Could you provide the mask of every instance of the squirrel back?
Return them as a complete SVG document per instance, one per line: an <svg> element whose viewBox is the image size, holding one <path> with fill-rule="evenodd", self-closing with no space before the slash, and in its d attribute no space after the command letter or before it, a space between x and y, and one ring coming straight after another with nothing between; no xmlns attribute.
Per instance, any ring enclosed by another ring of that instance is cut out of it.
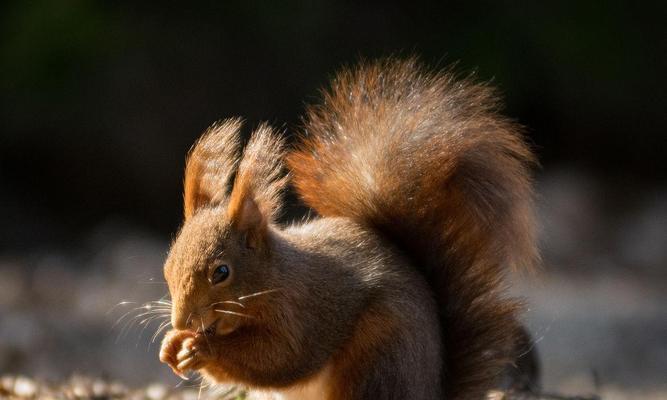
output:
<svg viewBox="0 0 667 400"><path fill-rule="evenodd" d="M442 386L446 399L480 398L494 385L507 364L514 361L518 344L523 338L518 318L521 303L504 295L503 276L508 269L530 267L537 259L533 221L531 178L528 169L536 161L522 138L519 126L498 113L498 98L490 87L457 77L451 73L425 70L414 58L406 61L385 60L342 71L323 95L323 104L308 107L305 120L302 144L286 157L295 187L304 202L323 217L345 217L377 232L406 255L426 278L432 288L439 307L443 354Z"/></svg>

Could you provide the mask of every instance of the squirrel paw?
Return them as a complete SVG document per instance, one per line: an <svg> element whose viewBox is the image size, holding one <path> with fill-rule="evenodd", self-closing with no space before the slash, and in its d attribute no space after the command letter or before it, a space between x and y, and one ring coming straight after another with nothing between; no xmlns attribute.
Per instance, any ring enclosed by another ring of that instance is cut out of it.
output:
<svg viewBox="0 0 667 400"><path fill-rule="evenodd" d="M167 364L171 367L175 374L184 379L188 379L184 372L190 370L197 370L203 368L213 357L213 349L208 345L207 338L201 335L188 331L171 330L165 336L162 342L160 353L160 361Z"/></svg>
<svg viewBox="0 0 667 400"><path fill-rule="evenodd" d="M186 339L190 339L194 338L194 334L187 331L179 331L174 329L175 330L169 330L162 341L159 357L160 361L170 366L175 374L184 379L188 379L184 372L178 368L179 361L177 356L183 349L183 345Z"/></svg>

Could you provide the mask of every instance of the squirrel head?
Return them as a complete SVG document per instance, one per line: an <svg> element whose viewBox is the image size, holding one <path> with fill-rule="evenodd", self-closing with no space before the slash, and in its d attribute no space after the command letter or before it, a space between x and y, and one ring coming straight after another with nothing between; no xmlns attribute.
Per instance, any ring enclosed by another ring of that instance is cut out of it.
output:
<svg viewBox="0 0 667 400"><path fill-rule="evenodd" d="M261 301L243 301L273 288L267 286L271 272L270 230L279 207L279 194L287 180L282 174L283 141L266 125L260 125L251 138L241 157L239 157L239 138L240 120L234 119L215 124L200 138L191 151L186 164L184 184L184 199L185 221L172 245L164 267L164 272L172 299L171 321L174 329L200 331L210 335L229 333L246 324L250 324L259 317ZM227 189L234 177L231 192Z"/></svg>

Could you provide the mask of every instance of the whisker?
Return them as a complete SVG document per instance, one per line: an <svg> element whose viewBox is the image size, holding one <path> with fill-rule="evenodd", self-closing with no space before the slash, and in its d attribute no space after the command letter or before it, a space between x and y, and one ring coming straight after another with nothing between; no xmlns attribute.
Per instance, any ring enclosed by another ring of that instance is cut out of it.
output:
<svg viewBox="0 0 667 400"><path fill-rule="evenodd" d="M232 315L239 316L252 319L256 319L256 317L246 314L236 312L227 310L215 309L213 311Z"/></svg>
<svg viewBox="0 0 667 400"><path fill-rule="evenodd" d="M143 319L139 324L143 324L147 320L154 317L166 317L170 316L170 313L160 312L145 312L132 317L131 321L136 321L140 318L145 316L148 315L149 317Z"/></svg>
<svg viewBox="0 0 667 400"><path fill-rule="evenodd" d="M162 306L160 307L156 307L152 306L154 307L142 307L144 311L148 314L149 313L170 313L171 311L171 307Z"/></svg>
<svg viewBox="0 0 667 400"><path fill-rule="evenodd" d="M144 313L142 313L142 314L134 316L126 321L119 333L118 339L116 340L126 337L130 330L136 325L138 321L143 315L148 315Z"/></svg>
<svg viewBox="0 0 667 400"><path fill-rule="evenodd" d="M149 315L145 318L143 320L139 321L138 325L144 325L138 336L137 345L144 333L154 320L161 321L158 330L165 324L170 322L171 313L169 309L157 310L154 309L148 312L145 312L135 317L135 320L144 315ZM151 339L151 344L153 341Z"/></svg>
<svg viewBox="0 0 667 400"><path fill-rule="evenodd" d="M153 316L145 319L140 322L139 325L144 325L139 335L139 340L143 335L143 334L148 327L155 321L159 321L161 320L160 324L162 324L171 319L167 316Z"/></svg>
<svg viewBox="0 0 667 400"><path fill-rule="evenodd" d="M165 315L153 315L148 317L147 317L137 323L136 322L136 318L133 322L133 325L138 325L139 327L143 326L139 334L139 338L141 338L145 330L155 321L163 321L169 319L169 316ZM131 327L127 329L130 331Z"/></svg>
<svg viewBox="0 0 667 400"><path fill-rule="evenodd" d="M150 320L145 324L141 330L140 329L139 335L137 335L136 343L135 344L135 348L137 348L145 331L146 331L150 324L155 318L156 317L150 317L146 319ZM142 321L137 325L141 326L143 321L144 323L146 320Z"/></svg>
<svg viewBox="0 0 667 400"><path fill-rule="evenodd" d="M120 331L116 340L117 341L122 339L125 338L125 337L127 333L131 328L131 327L134 323L135 320L130 320L124 324Z"/></svg>
<svg viewBox="0 0 667 400"><path fill-rule="evenodd" d="M174 388L183 388L192 389L196 388L196 382L192 379L197 379L196 377L194 378L188 377L187 381L186 379L182 380L175 385Z"/></svg>
<svg viewBox="0 0 667 400"><path fill-rule="evenodd" d="M213 305L222 304L232 304L237 305L243 308L245 308L245 305L242 303L237 301L227 300L225 301L221 301L212 303L208 306L209 308L215 306Z"/></svg>
<svg viewBox="0 0 667 400"><path fill-rule="evenodd" d="M146 331L154 322L159 321L158 327L153 335L149 344L154 342L159 334L163 332L170 324L170 318L173 305L168 293L157 300L148 301L141 304L124 313L115 321L111 328L112 330L117 329L120 324L121 326L116 338L116 342L127 336L129 332L137 326L141 327L137 340L137 346ZM120 306L130 305L131 304L136 305L138 302L130 301L121 301L109 310L108 314Z"/></svg>
<svg viewBox="0 0 667 400"><path fill-rule="evenodd" d="M109 309L106 314L108 315L109 314L115 310L116 308L130 304L136 304L136 302L128 301L121 301Z"/></svg>
<svg viewBox="0 0 667 400"><path fill-rule="evenodd" d="M156 308L148 304L144 304L129 311L124 314L113 324L111 329L113 329L126 318L126 317L134 312L139 312L139 314L133 316L124 323L117 337L116 342L127 335L127 334L137 322L141 318L145 316L149 316L138 323L141 325L149 322L153 317L158 318L170 316L170 309L164 308Z"/></svg>
<svg viewBox="0 0 667 400"><path fill-rule="evenodd" d="M150 343L154 343L157 338L162 331L168 327L169 327L170 323L171 323L170 320L166 320L168 321L164 321L158 328L152 337Z"/></svg>
<svg viewBox="0 0 667 400"><path fill-rule="evenodd" d="M148 311L155 310L162 311L166 310L170 310L171 308L170 306L162 305L157 305L159 306L153 305L144 305L136 309Z"/></svg>
<svg viewBox="0 0 667 400"><path fill-rule="evenodd" d="M211 353L213 352L210 344L206 334L205 333L205 329L204 322L202 317L200 317L202 332L203 335L207 343L208 348L209 346L209 350Z"/></svg>
<svg viewBox="0 0 667 400"><path fill-rule="evenodd" d="M237 298L237 300L243 300L249 298L255 297L271 293L280 291L280 289L268 289L270 290L266 290L257 292L247 295L242 296Z"/></svg>
<svg viewBox="0 0 667 400"><path fill-rule="evenodd" d="M112 330L127 316L133 312L137 311L137 309L135 308L125 313L115 321L113 325L111 326L111 330Z"/></svg>
<svg viewBox="0 0 667 400"><path fill-rule="evenodd" d="M172 305L167 303L156 302L152 302L150 303L146 303L145 306L146 309L168 309L172 307Z"/></svg>
<svg viewBox="0 0 667 400"><path fill-rule="evenodd" d="M194 313L190 312L186 320L185 325L187 328L189 325L189 323L191 318L193 314Z"/></svg>
<svg viewBox="0 0 667 400"><path fill-rule="evenodd" d="M143 306L136 307L130 310L125 313L119 318L117 320L112 326L111 329L112 329L126 317L130 314L134 312L150 309L151 308L147 308L145 305L141 305ZM127 304L130 304L134 302L132 302L127 302Z"/></svg>
<svg viewBox="0 0 667 400"><path fill-rule="evenodd" d="M149 326L152 321L157 320L164 319L168 319L168 316L166 315L154 315L149 317L148 317L139 322L139 326L144 325L144 327Z"/></svg>

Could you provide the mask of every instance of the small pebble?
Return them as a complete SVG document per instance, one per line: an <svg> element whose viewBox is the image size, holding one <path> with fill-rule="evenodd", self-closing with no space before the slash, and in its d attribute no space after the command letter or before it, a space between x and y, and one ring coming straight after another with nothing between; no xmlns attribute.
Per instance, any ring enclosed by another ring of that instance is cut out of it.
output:
<svg viewBox="0 0 667 400"><path fill-rule="evenodd" d="M118 382L112 382L108 389L112 397L120 397L126 394L127 393L127 389L125 386Z"/></svg>
<svg viewBox="0 0 667 400"><path fill-rule="evenodd" d="M108 385L103 381L98 379L93 382L92 386L92 390L93 396L100 398L103 397L107 396L108 392L109 392Z"/></svg>
<svg viewBox="0 0 667 400"><path fill-rule="evenodd" d="M72 392L76 398L89 398L92 394L88 387L85 386L83 382L76 382L72 388Z"/></svg>
<svg viewBox="0 0 667 400"><path fill-rule="evenodd" d="M10 393L13 392L14 384L14 380L15 380L13 376L3 376L0 380L0 387L5 391Z"/></svg>
<svg viewBox="0 0 667 400"><path fill-rule="evenodd" d="M161 400L165 398L167 394L167 390L165 386L160 384L150 384L146 389L146 394L149 399L154 400Z"/></svg>
<svg viewBox="0 0 667 400"><path fill-rule="evenodd" d="M20 376L15 379L14 385L14 394L20 397L24 397L28 398L32 397L36 394L37 390L35 383L31 379L24 377Z"/></svg>

